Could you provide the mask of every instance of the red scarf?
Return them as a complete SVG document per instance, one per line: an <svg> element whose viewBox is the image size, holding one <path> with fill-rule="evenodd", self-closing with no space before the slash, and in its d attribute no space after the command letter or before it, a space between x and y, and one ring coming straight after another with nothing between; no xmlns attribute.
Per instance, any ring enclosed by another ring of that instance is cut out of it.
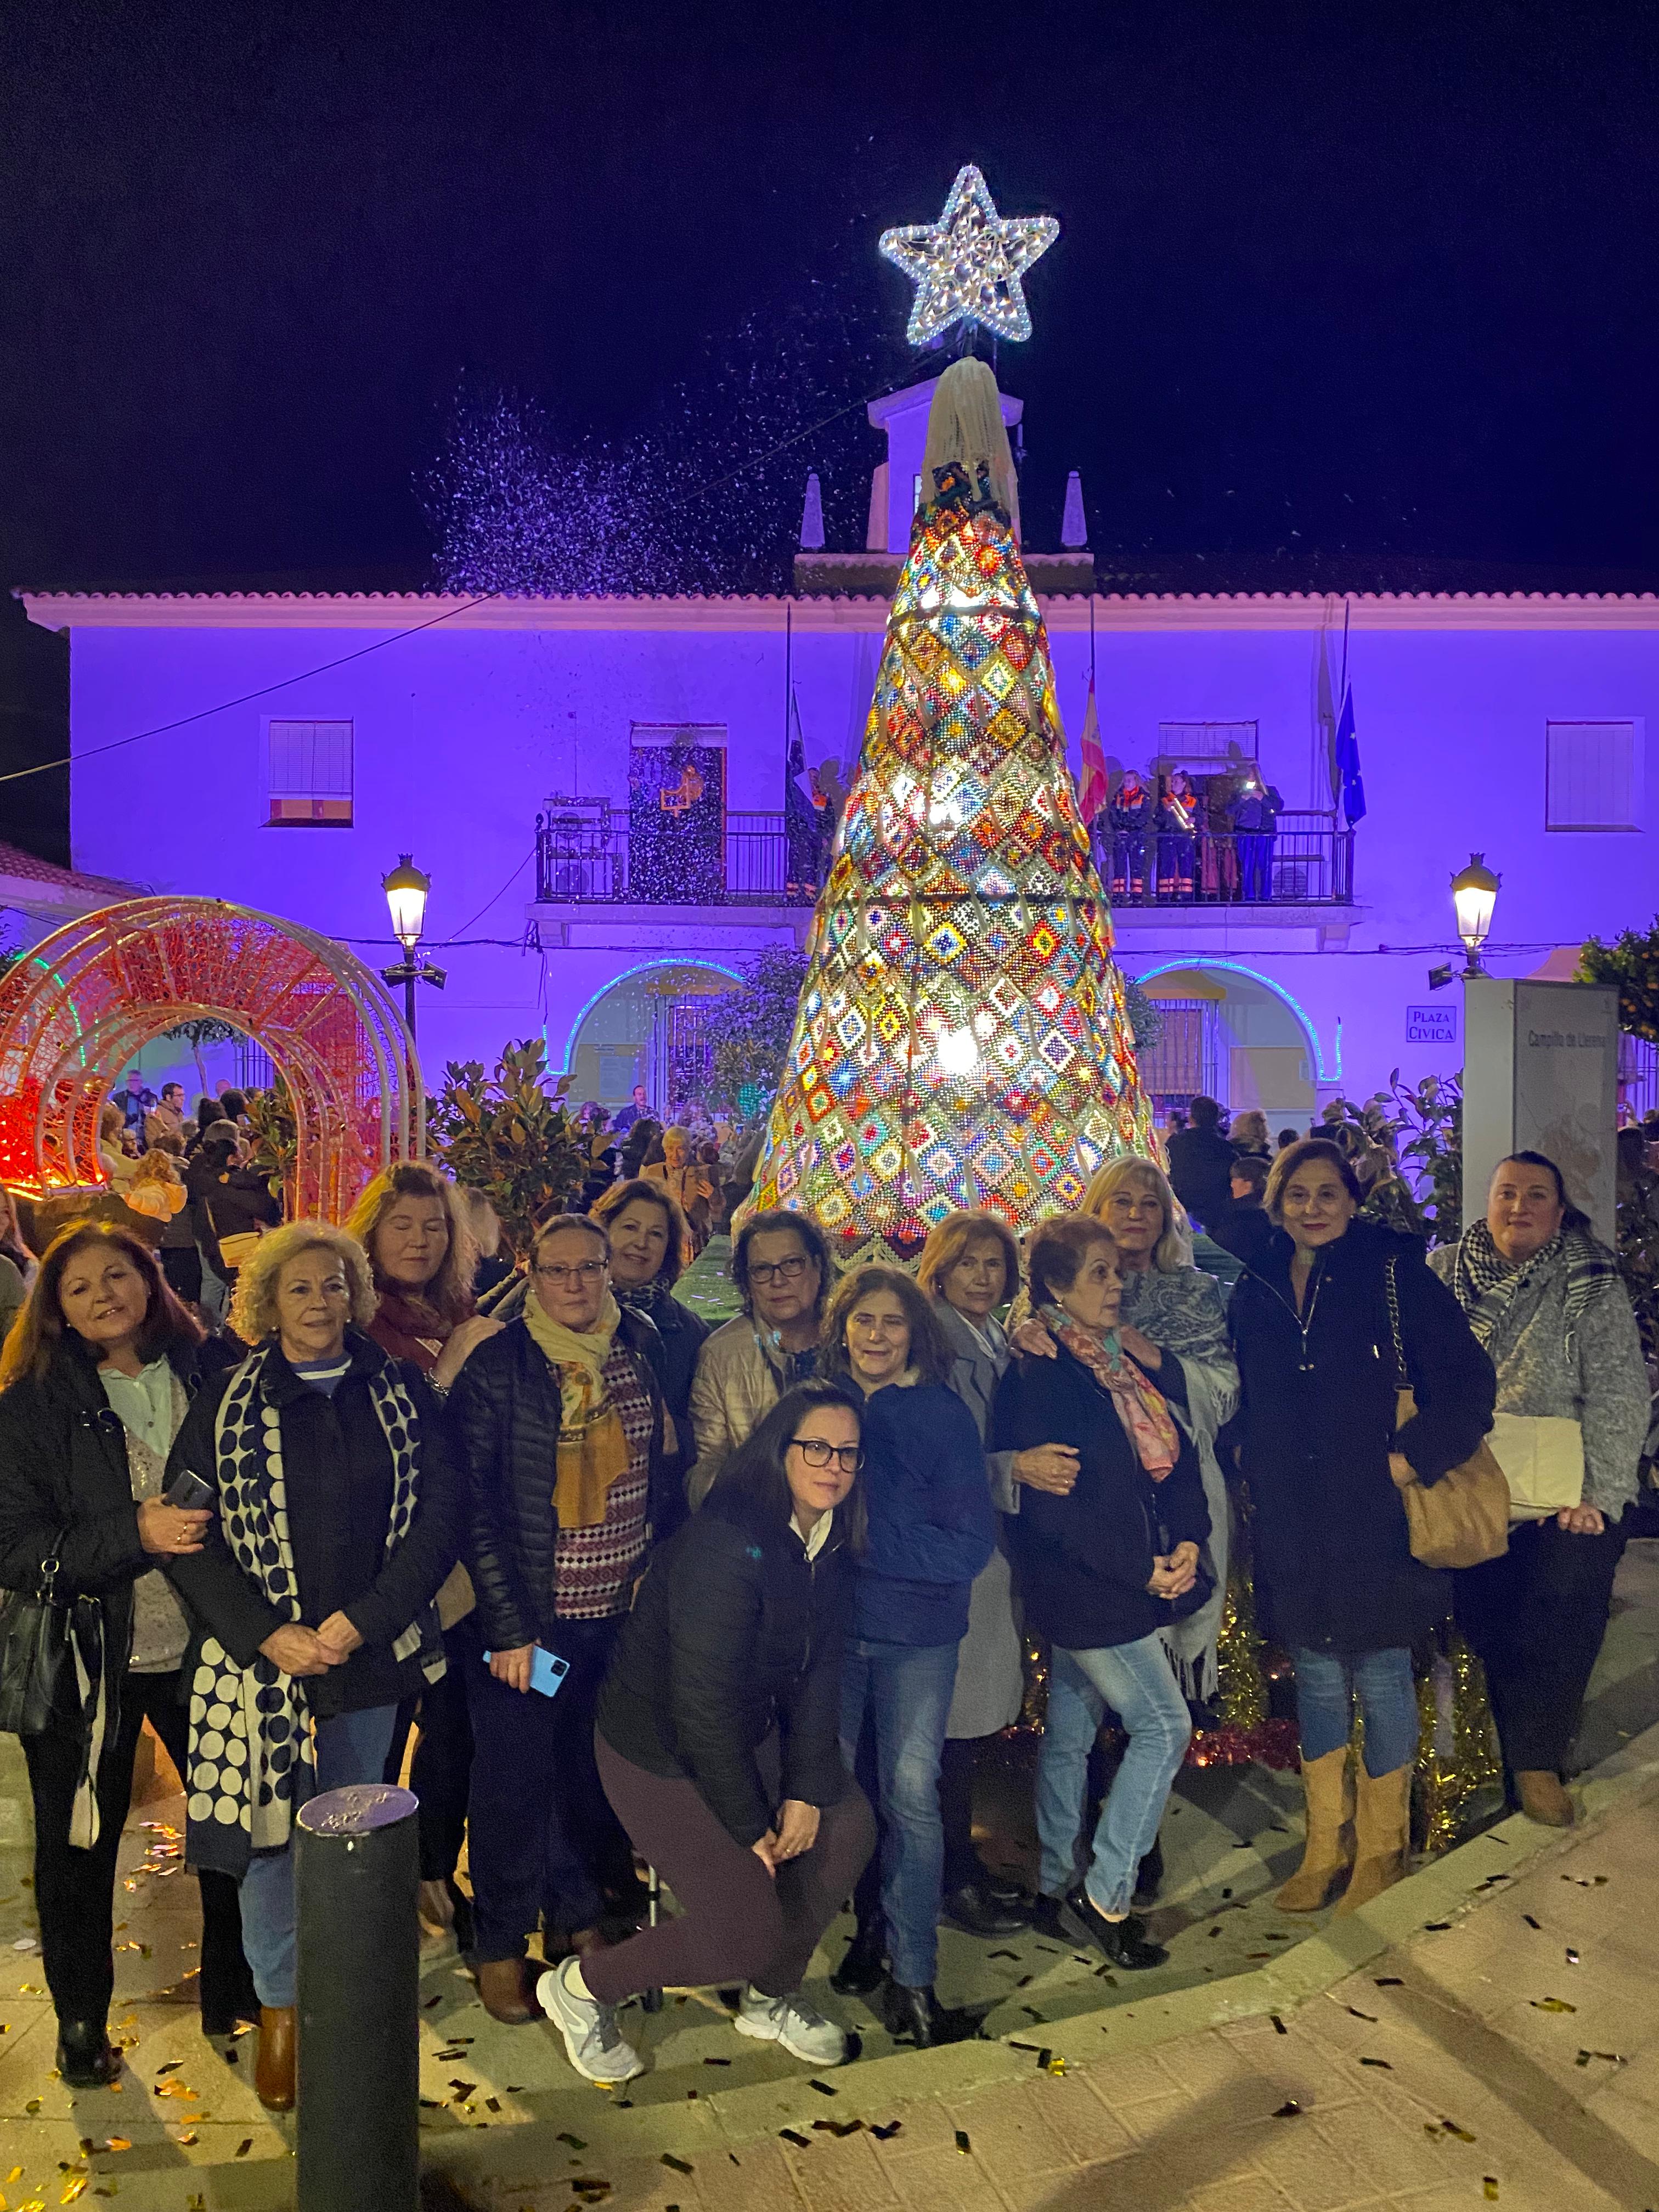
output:
<svg viewBox="0 0 1659 2212"><path fill-rule="evenodd" d="M1109 1395L1121 1425L1143 1468L1155 1483L1162 1481L1174 1468L1179 1455L1180 1437L1164 1396L1133 1362L1123 1353L1115 1330L1100 1335L1085 1328L1055 1304L1042 1307L1040 1317L1058 1342L1083 1364L1100 1387Z"/></svg>

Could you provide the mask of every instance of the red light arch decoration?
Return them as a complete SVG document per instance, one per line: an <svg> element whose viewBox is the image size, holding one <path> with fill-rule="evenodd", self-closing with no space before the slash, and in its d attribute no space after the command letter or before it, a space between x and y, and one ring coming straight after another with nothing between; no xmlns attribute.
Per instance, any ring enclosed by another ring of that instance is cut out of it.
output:
<svg viewBox="0 0 1659 2212"><path fill-rule="evenodd" d="M106 1182L97 1146L100 1110L118 1076L143 1043L185 1020L215 1016L235 1024L264 1046L292 1097L297 1128L297 1167L289 1200L290 1217L343 1220L368 1177L393 1161L420 1155L424 1136L424 1101L411 1039L377 977L343 947L301 926L218 900L155 896L106 907L59 930L23 955L0 981L0 1182L30 1194Z"/></svg>

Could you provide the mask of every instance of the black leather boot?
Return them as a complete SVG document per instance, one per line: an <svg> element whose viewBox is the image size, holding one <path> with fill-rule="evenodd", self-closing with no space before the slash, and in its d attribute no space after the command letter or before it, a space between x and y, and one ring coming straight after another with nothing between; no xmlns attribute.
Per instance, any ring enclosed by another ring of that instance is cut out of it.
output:
<svg viewBox="0 0 1659 2212"><path fill-rule="evenodd" d="M896 2039L910 2039L918 2050L971 2039L976 2033L975 2024L969 2014L939 2006L933 1986L913 1988L889 1978L883 1984L879 2007L884 2023Z"/></svg>
<svg viewBox="0 0 1659 2212"><path fill-rule="evenodd" d="M881 1923L860 1924L838 1968L830 1975L830 1987L842 1996L868 1996L881 1985L885 1970Z"/></svg>
<svg viewBox="0 0 1659 2212"><path fill-rule="evenodd" d="M942 1900L943 1917L955 1926L975 1936L988 1937L1016 1933L1029 1925L1030 1912L1022 1901L1008 1902L994 1894L985 1883L969 1882L947 1893Z"/></svg>
<svg viewBox="0 0 1659 2212"><path fill-rule="evenodd" d="M1155 1904L1160 1893L1164 1875L1164 1866L1160 1838L1155 1838L1152 1849L1139 1862L1132 1902L1135 1906L1144 1908Z"/></svg>
<svg viewBox="0 0 1659 2212"><path fill-rule="evenodd" d="M1144 1923L1131 1913L1121 1921L1110 1921L1097 1910L1081 1887L1066 1899L1066 1908L1111 1965L1132 1972L1151 1969L1164 1965L1170 1954L1165 1948L1147 1941Z"/></svg>
<svg viewBox="0 0 1659 2212"><path fill-rule="evenodd" d="M108 2042L106 2021L100 2018L93 2021L60 2021L57 2053L57 2065L63 2081L73 2089L104 2087L118 2078L121 2070L120 2055Z"/></svg>

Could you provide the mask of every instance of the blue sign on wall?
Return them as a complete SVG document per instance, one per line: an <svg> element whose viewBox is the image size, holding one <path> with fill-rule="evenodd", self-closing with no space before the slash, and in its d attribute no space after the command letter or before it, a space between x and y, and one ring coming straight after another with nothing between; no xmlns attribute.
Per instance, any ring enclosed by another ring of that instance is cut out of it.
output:
<svg viewBox="0 0 1659 2212"><path fill-rule="evenodd" d="M1459 1042L1458 1009L1455 1000L1443 1005L1408 1006L1406 1010L1406 1039L1407 1042L1455 1046Z"/></svg>

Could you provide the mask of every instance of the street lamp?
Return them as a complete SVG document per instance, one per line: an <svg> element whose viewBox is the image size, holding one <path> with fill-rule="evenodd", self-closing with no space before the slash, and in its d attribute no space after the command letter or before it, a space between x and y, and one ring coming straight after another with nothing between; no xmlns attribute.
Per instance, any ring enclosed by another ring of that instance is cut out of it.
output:
<svg viewBox="0 0 1659 2212"><path fill-rule="evenodd" d="M418 950L431 882L425 873L413 865L410 854L401 854L398 866L382 878L394 935L404 948L404 961L380 972L383 981L404 987L405 1020L412 1041L416 1035L416 986L422 981L442 989L447 981L446 971L428 963Z"/></svg>
<svg viewBox="0 0 1659 2212"><path fill-rule="evenodd" d="M1489 933L1500 878L1485 865L1483 854L1474 854L1468 865L1452 877L1450 886L1454 900L1458 934L1466 949L1465 979L1485 975L1480 958L1480 949Z"/></svg>

